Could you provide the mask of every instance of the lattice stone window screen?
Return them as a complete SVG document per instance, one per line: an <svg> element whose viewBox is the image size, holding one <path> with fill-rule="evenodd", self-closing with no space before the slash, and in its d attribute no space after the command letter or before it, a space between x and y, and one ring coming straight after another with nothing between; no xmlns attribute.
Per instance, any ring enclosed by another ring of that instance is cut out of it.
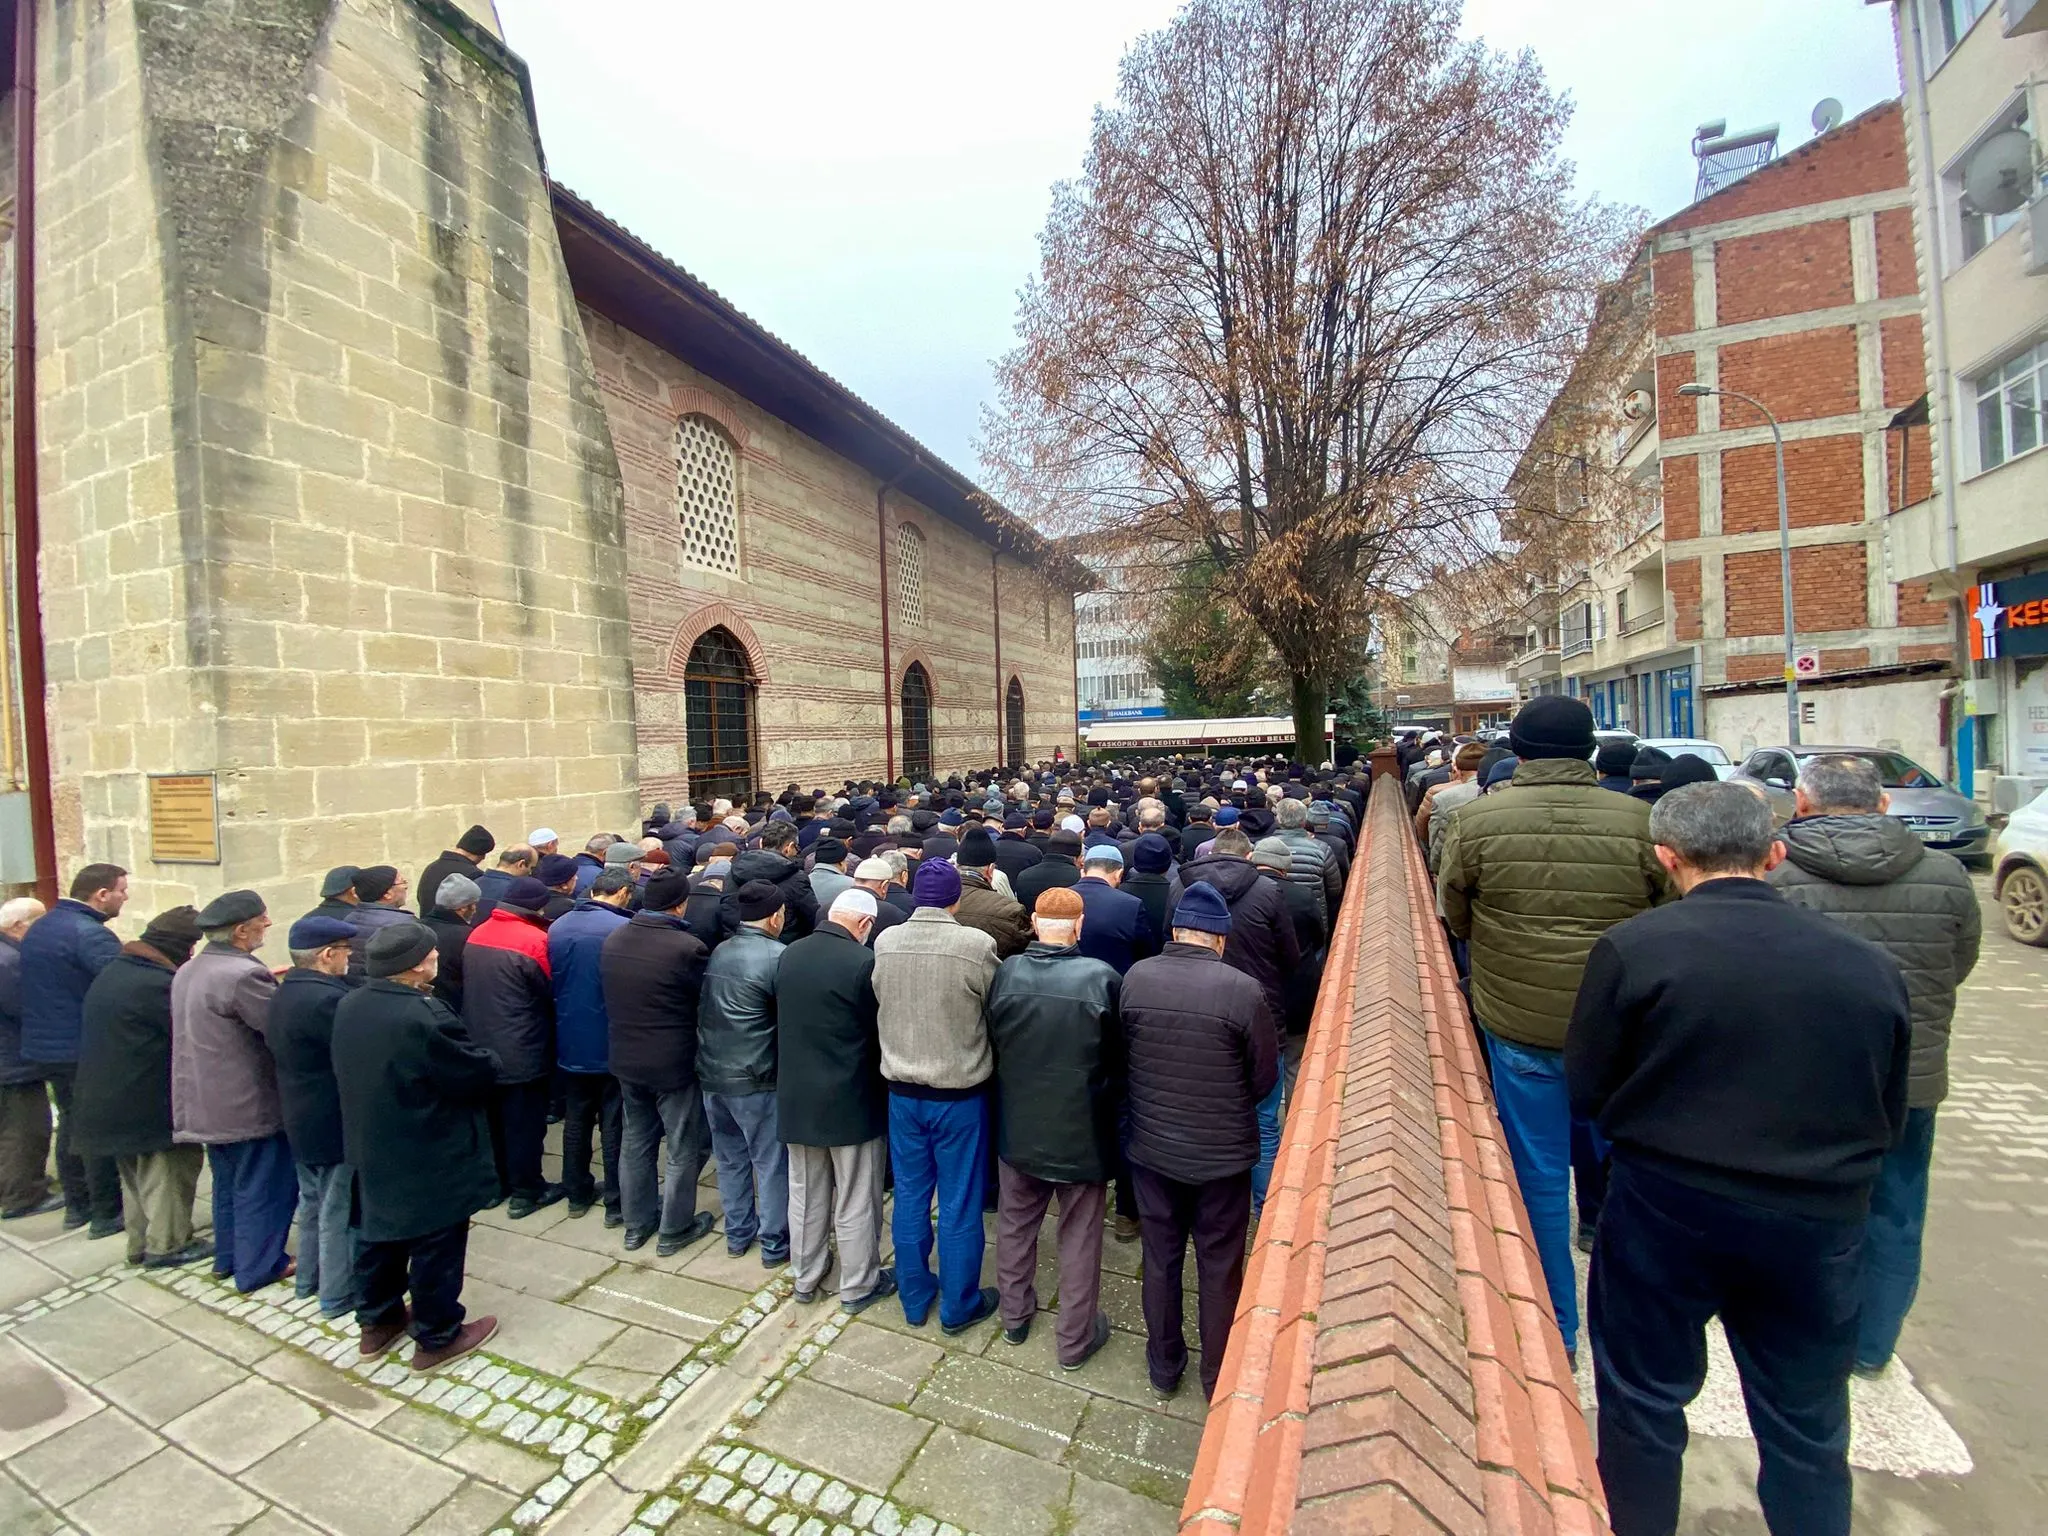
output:
<svg viewBox="0 0 2048 1536"><path fill-rule="evenodd" d="M735 457L730 441L713 425L699 416L686 416L678 424L675 437L677 472L677 511L681 528L683 562L689 566L735 576L740 570Z"/></svg>
<svg viewBox="0 0 2048 1536"><path fill-rule="evenodd" d="M923 585L925 543L923 535L911 525L899 524L896 546L897 601L902 622L920 627L925 621Z"/></svg>

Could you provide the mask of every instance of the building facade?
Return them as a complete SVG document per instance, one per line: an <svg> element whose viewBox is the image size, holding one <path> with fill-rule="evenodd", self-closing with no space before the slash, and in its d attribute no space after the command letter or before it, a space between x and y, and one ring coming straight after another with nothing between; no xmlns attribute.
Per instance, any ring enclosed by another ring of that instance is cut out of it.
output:
<svg viewBox="0 0 2048 1536"><path fill-rule="evenodd" d="M304 898L306 874L341 862L414 867L479 818L507 841L543 820L569 834L632 829L646 803L711 789L961 769L1074 745L1071 592L1088 578L878 413L546 178L529 83L483 0L305 0L259 7L36 3L33 106L14 94L0 120L31 110L38 175L12 196L7 265L32 230L40 568L11 573L40 604L39 637L47 691L7 702L5 766L18 786L36 778L25 705L47 715L49 823L60 869L107 858L133 870L138 913L247 885L285 905ZM24 536L24 505L9 496L10 534ZM178 774L182 823L158 775ZM13 38L15 4L0 4L0 37Z"/></svg>
<svg viewBox="0 0 2048 1536"><path fill-rule="evenodd" d="M1998 779L2048 780L2048 585L2048 454L2043 454L2044 369L2048 369L2048 200L2040 174L2044 83L2048 83L2048 6L2024 0L1885 0L1892 8L1906 98L1906 144L1911 167L1910 231L1926 296L1925 355L1933 467L1890 520L1888 545L1895 572L1932 592L1968 639L1967 682L1954 717L1958 770L1980 793L2011 803L2038 785L2000 787ZM1966 187L1966 176L1991 166L1987 206L1979 207ZM1997 192L2000 161L2021 172L2004 196Z"/></svg>
<svg viewBox="0 0 2048 1536"><path fill-rule="evenodd" d="M1097 557L1088 561L1099 582L1098 589L1075 597L1075 683L1078 719L1084 723L1157 718L1167 715L1164 692L1152 675L1147 659L1146 600L1134 592L1122 566L1113 560Z"/></svg>

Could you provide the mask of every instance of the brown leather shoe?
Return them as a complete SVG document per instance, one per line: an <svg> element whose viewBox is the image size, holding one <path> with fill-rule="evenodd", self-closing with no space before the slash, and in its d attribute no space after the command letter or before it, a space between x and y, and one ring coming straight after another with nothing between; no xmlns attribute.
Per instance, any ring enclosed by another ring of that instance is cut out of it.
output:
<svg viewBox="0 0 2048 1536"><path fill-rule="evenodd" d="M398 1322L362 1328L359 1339L359 1359L379 1358L388 1353L406 1337L412 1318L408 1307Z"/></svg>
<svg viewBox="0 0 2048 1536"><path fill-rule="evenodd" d="M416 1348L411 1360L411 1369L417 1373L429 1372L478 1349L495 1334L498 1324L496 1317L487 1315L463 1324L457 1335L441 1348L433 1350Z"/></svg>

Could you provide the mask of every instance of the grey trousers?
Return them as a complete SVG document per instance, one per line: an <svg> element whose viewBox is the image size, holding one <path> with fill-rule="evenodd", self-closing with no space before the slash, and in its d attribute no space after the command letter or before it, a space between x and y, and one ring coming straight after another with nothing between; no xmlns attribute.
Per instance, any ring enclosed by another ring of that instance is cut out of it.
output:
<svg viewBox="0 0 2048 1536"><path fill-rule="evenodd" d="M51 1107L46 1085L40 1082L0 1085L0 1212L23 1212L40 1204L51 1190L47 1171L52 1133Z"/></svg>
<svg viewBox="0 0 2048 1536"><path fill-rule="evenodd" d="M828 1234L836 1235L840 1266L839 1291L842 1301L854 1301L871 1293L879 1281L886 1137L858 1144L828 1148L788 1146L790 1268L797 1291L814 1292L821 1286L831 1262Z"/></svg>
<svg viewBox="0 0 2048 1536"><path fill-rule="evenodd" d="M319 1296L321 1315L336 1319L355 1310L355 1240L350 1224L353 1187L353 1170L346 1164L311 1165L300 1162L295 1166L299 1196L295 1219L298 1230L295 1287L297 1297Z"/></svg>
<svg viewBox="0 0 2048 1536"><path fill-rule="evenodd" d="M193 1239L193 1206L197 1182L205 1160L205 1148L192 1144L179 1144L154 1152L117 1159L118 1175L123 1196L128 1259L132 1262L172 1254L186 1247Z"/></svg>
<svg viewBox="0 0 2048 1536"><path fill-rule="evenodd" d="M1099 1304L1107 1184L1054 1184L1016 1170L1005 1162L999 1162L1000 1187L997 1222L996 1265L1002 1323L1011 1328L1030 1322L1039 1308L1035 1281L1041 1225L1055 1195L1058 1200L1057 1239L1059 1278L1059 1308L1055 1328L1056 1353L1063 1364L1077 1360L1092 1341Z"/></svg>
<svg viewBox="0 0 2048 1536"><path fill-rule="evenodd" d="M665 1091L622 1082L623 1127L619 1173L621 1212L627 1229L680 1236L691 1226L697 1215L697 1182L710 1146L702 1095L694 1084L687 1088ZM660 1167L664 1141L666 1145L666 1168Z"/></svg>

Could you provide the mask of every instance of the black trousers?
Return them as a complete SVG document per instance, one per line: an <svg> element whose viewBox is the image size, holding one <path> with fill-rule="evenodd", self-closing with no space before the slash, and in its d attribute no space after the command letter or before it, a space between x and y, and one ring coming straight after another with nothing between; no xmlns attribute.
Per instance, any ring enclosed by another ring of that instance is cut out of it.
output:
<svg viewBox="0 0 2048 1536"><path fill-rule="evenodd" d="M1203 1183L1183 1183L1132 1163L1131 1171L1141 1224L1143 1264L1142 1303L1147 1333L1147 1365L1154 1386L1164 1389L1178 1383L1189 1359L1184 1333L1183 1266L1189 1238L1193 1240L1197 1272L1198 1331L1201 1354L1200 1374L1205 1398L1213 1395L1241 1292L1251 1195L1251 1170Z"/></svg>
<svg viewBox="0 0 2048 1536"><path fill-rule="evenodd" d="M358 1299L357 1318L360 1328L393 1324L403 1318L407 1292L411 1294L411 1335L420 1347L431 1350L443 1347L455 1337L466 1316L459 1299L463 1283L469 1222L465 1220L437 1231L409 1239L358 1243L354 1271ZM545 1080L541 1080L543 1115L545 1111Z"/></svg>
<svg viewBox="0 0 2048 1536"><path fill-rule="evenodd" d="M45 1069L58 1114L55 1153L57 1168L69 1218L87 1217L96 1221L118 1220L122 1214L122 1197L117 1162L113 1157L85 1157L72 1150L72 1101L77 1068L75 1063L49 1064Z"/></svg>
<svg viewBox="0 0 2048 1536"><path fill-rule="evenodd" d="M623 1129L622 1098L617 1080L607 1073L562 1072L565 1089L562 1154L562 1179L568 1201L579 1206L594 1204L598 1193L590 1169L592 1135L594 1128L602 1141L603 1203L608 1214L620 1211L619 1158Z"/></svg>
<svg viewBox="0 0 2048 1536"><path fill-rule="evenodd" d="M1589 1313L1598 1395L1598 1461L1616 1536L1670 1536L1678 1527L1682 1459L1689 1438L1684 1408L1698 1394L1706 1375L1705 1325L1717 1314L1723 1319L1759 1451L1758 1495L1772 1536L1849 1536L1851 1525L1848 1380L1857 1342L1864 1221L1807 1219L1702 1191L1632 1165L1620 1154L1612 1162L1591 1262Z"/></svg>
<svg viewBox="0 0 2048 1536"><path fill-rule="evenodd" d="M545 1190L542 1156L546 1134L550 1079L544 1077L521 1083L500 1083L494 1088L488 1109L496 1169L502 1191L509 1197L540 1198Z"/></svg>

